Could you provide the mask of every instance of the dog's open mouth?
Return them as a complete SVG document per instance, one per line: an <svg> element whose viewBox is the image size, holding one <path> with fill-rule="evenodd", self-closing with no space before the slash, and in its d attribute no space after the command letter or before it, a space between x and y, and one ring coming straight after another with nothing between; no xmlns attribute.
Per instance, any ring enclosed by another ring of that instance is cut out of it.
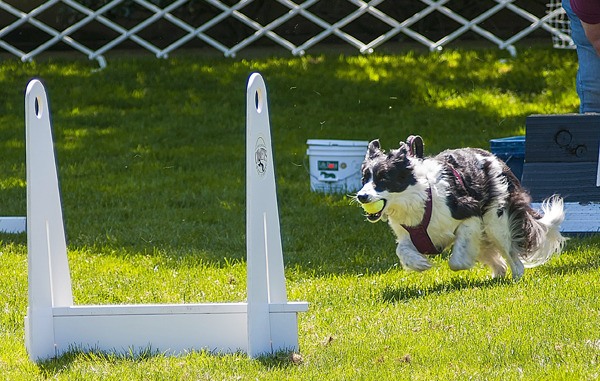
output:
<svg viewBox="0 0 600 381"><path fill-rule="evenodd" d="M366 217L368 221L372 222L376 222L380 220L382 216L383 211L386 205L386 200L382 199L374 202L362 204L361 206L366 213Z"/></svg>

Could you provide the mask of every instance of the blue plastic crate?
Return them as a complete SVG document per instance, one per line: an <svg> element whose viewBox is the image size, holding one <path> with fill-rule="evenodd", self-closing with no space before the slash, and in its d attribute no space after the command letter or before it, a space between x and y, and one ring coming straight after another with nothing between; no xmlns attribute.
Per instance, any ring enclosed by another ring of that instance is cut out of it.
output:
<svg viewBox="0 0 600 381"><path fill-rule="evenodd" d="M518 179L521 180L523 171L523 166L525 155L525 136L515 136L511 137L495 139L490 140L490 151L506 163Z"/></svg>

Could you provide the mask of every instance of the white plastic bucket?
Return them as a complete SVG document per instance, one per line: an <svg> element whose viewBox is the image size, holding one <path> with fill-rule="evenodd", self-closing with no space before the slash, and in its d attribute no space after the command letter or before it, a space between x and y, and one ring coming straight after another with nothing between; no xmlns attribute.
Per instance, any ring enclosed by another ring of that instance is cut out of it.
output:
<svg viewBox="0 0 600 381"><path fill-rule="evenodd" d="M361 165L365 157L368 145L368 141L324 140L310 139L306 141L308 146L307 153L309 160L311 190L320 192L331 193L345 193L358 191L361 187Z"/></svg>

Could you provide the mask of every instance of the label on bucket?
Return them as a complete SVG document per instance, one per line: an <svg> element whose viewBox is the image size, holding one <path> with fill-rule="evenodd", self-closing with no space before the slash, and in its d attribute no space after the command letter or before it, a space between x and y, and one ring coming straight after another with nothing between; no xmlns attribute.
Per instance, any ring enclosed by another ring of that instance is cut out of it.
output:
<svg viewBox="0 0 600 381"><path fill-rule="evenodd" d="M318 170L321 171L327 170L330 171L338 171L338 161L318 161Z"/></svg>
<svg viewBox="0 0 600 381"><path fill-rule="evenodd" d="M354 192L360 189L362 185L360 169L367 150L368 142L364 141L320 140L311 140L307 140L308 148L306 154L308 155L311 190L328 193L345 193Z"/></svg>

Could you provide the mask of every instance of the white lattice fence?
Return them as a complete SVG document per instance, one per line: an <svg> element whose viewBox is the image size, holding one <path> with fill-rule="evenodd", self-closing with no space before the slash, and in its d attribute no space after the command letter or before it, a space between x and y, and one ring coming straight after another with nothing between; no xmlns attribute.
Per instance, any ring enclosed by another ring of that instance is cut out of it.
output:
<svg viewBox="0 0 600 381"><path fill-rule="evenodd" d="M562 8L550 5L536 15L514 0L481 0L477 5L480 13L465 15L465 2L460 2L460 9L450 0L352 0L329 2L345 6L335 20L318 10L319 0L294 1L288 0L241 0L236 2L221 0L106 0L102 1L80 0L60 0L36 1L20 0L0 1L0 47L26 61L51 48L62 45L85 54L89 59L97 60L101 68L106 65L104 53L124 44L135 44L161 58L166 58L171 52L194 43L218 50L228 57L232 57L245 48L264 43L265 39L295 55L301 55L316 45L334 39L347 43L363 53L369 53L386 42L416 41L432 50L438 50L462 36L472 34L516 55L515 43L535 31L546 31L555 39L569 43L571 39L563 24L557 24L557 20L564 20ZM503 36L492 27L494 17L508 13L517 30ZM445 34L430 33L427 26L436 23L441 19L453 26ZM223 25L239 33L235 40L221 38ZM268 8L274 16L264 20L253 13L259 7ZM187 18L188 10L203 8L202 17ZM89 36L100 31L104 38L90 40ZM305 33L294 33L294 28L302 24ZM374 28L351 28L357 22ZM415 10L407 14L399 13L399 9ZM95 8L84 4L104 4Z"/></svg>
<svg viewBox="0 0 600 381"><path fill-rule="evenodd" d="M551 24L555 29L562 33L554 33L552 36L553 46L558 49L575 49L576 47L571 37L570 22L564 10L562 10L561 0L550 0L547 6L548 13L554 12L558 10L552 18ZM568 36L568 38L564 37Z"/></svg>

